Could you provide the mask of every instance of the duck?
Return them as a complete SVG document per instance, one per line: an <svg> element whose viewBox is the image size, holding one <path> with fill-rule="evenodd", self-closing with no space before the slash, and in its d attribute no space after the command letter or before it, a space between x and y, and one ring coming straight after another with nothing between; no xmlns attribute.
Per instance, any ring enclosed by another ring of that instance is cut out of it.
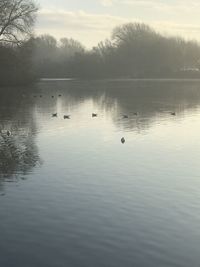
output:
<svg viewBox="0 0 200 267"><path fill-rule="evenodd" d="M7 129L6 134L8 137L11 136L11 132L8 130Z"/></svg>
<svg viewBox="0 0 200 267"><path fill-rule="evenodd" d="M53 94L51 97L54 98Z"/></svg>
<svg viewBox="0 0 200 267"><path fill-rule="evenodd" d="M61 97L63 95L60 94L57 96Z"/></svg>
<svg viewBox="0 0 200 267"><path fill-rule="evenodd" d="M99 114L93 113L92 112L92 117L97 117L98 115Z"/></svg>
<svg viewBox="0 0 200 267"><path fill-rule="evenodd" d="M126 118L128 118L128 115L123 115L124 120Z"/></svg>
<svg viewBox="0 0 200 267"><path fill-rule="evenodd" d="M52 116L53 117L57 117L57 113L53 113Z"/></svg>
<svg viewBox="0 0 200 267"><path fill-rule="evenodd" d="M134 115L137 116L138 114L138 112L135 112Z"/></svg>
<svg viewBox="0 0 200 267"><path fill-rule="evenodd" d="M70 115L64 115L64 117L62 118L66 119L70 119Z"/></svg>
<svg viewBox="0 0 200 267"><path fill-rule="evenodd" d="M124 144L125 142L125 138L123 136L121 139L121 143Z"/></svg>
<svg viewBox="0 0 200 267"><path fill-rule="evenodd" d="M171 112L171 115L175 116L177 114L175 112Z"/></svg>

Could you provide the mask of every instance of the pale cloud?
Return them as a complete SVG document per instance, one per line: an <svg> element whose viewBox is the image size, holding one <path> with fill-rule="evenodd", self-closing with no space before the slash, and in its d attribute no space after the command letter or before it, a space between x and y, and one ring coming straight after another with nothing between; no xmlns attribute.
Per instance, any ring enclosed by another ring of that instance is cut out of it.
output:
<svg viewBox="0 0 200 267"><path fill-rule="evenodd" d="M113 5L114 4L114 0L102 0L100 1L101 5L102 5L106 7L109 7Z"/></svg>
<svg viewBox="0 0 200 267"><path fill-rule="evenodd" d="M200 7L200 1L198 0L191 0L193 1L183 0L166 1L164 0L118 0L118 4L130 6L135 7L133 6L137 7L136 6L144 8L152 8L156 10L159 10L169 12L169 11L174 13L175 12L181 12L179 11L189 12L193 11Z"/></svg>
<svg viewBox="0 0 200 267"><path fill-rule="evenodd" d="M129 22L143 22L148 24L157 30L157 31L167 35L176 35L184 37L187 39L196 39L200 42L200 21L197 7L200 6L200 1L192 1L189 5L187 1L181 0L171 1L171 5L165 1L157 0L119 0L109 1L107 0L104 5L114 4L114 6L121 4L129 6L134 5L139 5L151 8L150 10L154 9L163 11L159 13L169 12L171 15L170 9L174 6L173 12L175 14L173 18L168 19L168 16L160 18L151 19L147 16L143 19L139 16L131 16L117 15L119 16L96 12L87 12L82 10L70 11L60 8L61 9L56 8L46 9L44 8L39 11L38 21L36 29L36 34L42 34L47 33L52 35L59 39L62 37L71 37L80 41L88 47L92 47L102 40L109 38L114 27ZM177 20L178 15L181 16L184 12L188 15ZM191 9L193 15L189 16ZM188 20L184 18L188 16ZM181 1L182 6L179 5ZM100 4L103 4L102 0ZM194 17L196 13L197 17Z"/></svg>
<svg viewBox="0 0 200 267"><path fill-rule="evenodd" d="M153 0L118 0L118 3L131 6L135 6L136 5L145 7L144 6L148 7L151 6L155 7L158 6L163 6L168 5L165 2Z"/></svg>
<svg viewBox="0 0 200 267"><path fill-rule="evenodd" d="M154 29L166 36L176 36L183 37L184 39L193 40L197 40L199 43L200 41L200 25L190 24L178 23L167 21L165 21L157 22L156 21L151 24Z"/></svg>
<svg viewBox="0 0 200 267"><path fill-rule="evenodd" d="M83 11L75 11L75 12L51 9L52 10L44 9L39 12L38 21L36 27L36 34L42 34L47 33L52 35L57 38L66 37L71 37L76 39L84 43L85 45L90 47L105 39L105 38L109 38L112 30L116 26L130 21L126 18L119 17L106 14L97 14L87 13Z"/></svg>

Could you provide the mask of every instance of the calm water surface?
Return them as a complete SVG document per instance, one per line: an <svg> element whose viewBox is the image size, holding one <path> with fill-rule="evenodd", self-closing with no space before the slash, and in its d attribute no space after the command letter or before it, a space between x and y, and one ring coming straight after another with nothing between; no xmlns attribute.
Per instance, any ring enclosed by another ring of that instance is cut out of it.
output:
<svg viewBox="0 0 200 267"><path fill-rule="evenodd" d="M30 88L1 88L0 93L0 126L2 133L0 137L0 267L7 267L139 267L165 267L169 266L192 267L200 267L200 82L178 81L98 81L94 82L62 81L50 81L46 80ZM71 120L62 119L65 114L71 114ZM9 137L5 134L8 129L13 134ZM123 136L126 140L124 146L120 141ZM98 117L92 118L92 112L98 113ZM58 117L53 118L52 113L58 112ZM123 119L122 114L127 114L129 118ZM169 112L176 112L176 116L172 116Z"/></svg>

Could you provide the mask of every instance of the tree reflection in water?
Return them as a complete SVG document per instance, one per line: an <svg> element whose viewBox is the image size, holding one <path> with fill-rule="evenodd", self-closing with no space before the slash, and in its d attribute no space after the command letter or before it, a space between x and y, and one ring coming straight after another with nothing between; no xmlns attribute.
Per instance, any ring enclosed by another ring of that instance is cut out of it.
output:
<svg viewBox="0 0 200 267"><path fill-rule="evenodd" d="M200 99L199 81L179 80L172 80L170 81L162 80L102 80L100 81L74 81L60 82L62 81L43 82L38 84L38 90L42 92L45 96L46 91L47 93L56 95L58 90L62 95L62 99L61 97L63 113L66 109L72 114L84 103L91 101L94 107L93 111L97 111L101 114L106 114L110 116L114 124L117 128L136 132L140 133L144 132L154 125L155 122L166 118L173 119L171 113L174 111L178 118L184 117L185 112L193 111L199 107ZM51 114L52 108L52 102L43 98L43 108ZM124 114L128 115L127 119L122 118Z"/></svg>
<svg viewBox="0 0 200 267"><path fill-rule="evenodd" d="M34 119L32 111L33 107L30 94L29 92L24 98L23 88L18 88L18 90L10 88L1 89L0 110L0 192L2 189L5 181L13 181L19 178L28 173L35 167L41 163L41 162L35 140L36 134L36 124ZM7 135L7 131L11 132L10 136Z"/></svg>
<svg viewBox="0 0 200 267"><path fill-rule="evenodd" d="M9 178L20 173L22 174L26 174L34 167L40 162L37 148L35 144L34 139L31 135L27 135L27 136L20 140L19 136L6 136L2 135L0 138L0 177L1 179L7 177Z"/></svg>
<svg viewBox="0 0 200 267"><path fill-rule="evenodd" d="M3 131L0 135L0 190L5 181L12 180L17 178L30 172L41 162L36 144L36 140L37 126L44 123L48 130L48 123L52 113L57 111L59 114L72 114L72 120L76 114L75 120L79 121L83 112L86 112L89 119L93 111L99 114L98 120L102 116L108 116L112 124L119 130L133 132L140 134L145 132L156 123L168 120L180 119L185 116L186 112L193 112L197 109L198 112L200 100L199 81L134 81L130 80L122 81L105 80L103 81L61 81L41 82L37 84L33 92L32 88L0 89L0 131ZM34 116L36 109L38 112L37 124ZM171 112L176 112L176 118L171 116ZM88 105L85 111L82 110L84 104ZM6 135L7 130L11 131L11 136ZM91 122L86 119L85 126ZM127 114L128 118L123 118L123 114ZM66 121L63 121L63 125L66 125Z"/></svg>

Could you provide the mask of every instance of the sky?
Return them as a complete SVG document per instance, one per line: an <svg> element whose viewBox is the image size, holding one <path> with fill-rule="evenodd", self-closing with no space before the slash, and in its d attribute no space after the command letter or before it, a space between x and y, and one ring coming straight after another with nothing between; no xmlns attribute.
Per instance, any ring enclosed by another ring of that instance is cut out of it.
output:
<svg viewBox="0 0 200 267"><path fill-rule="evenodd" d="M200 42L200 0L38 0L39 8L40 6L36 26L36 34L50 34L58 39L64 37L73 38L79 41L87 47L90 48L98 44L98 42L103 41L111 36L112 29L117 26L129 22L143 22L148 24L153 27L156 31L160 32L166 35L177 35L189 39L196 39Z"/></svg>

